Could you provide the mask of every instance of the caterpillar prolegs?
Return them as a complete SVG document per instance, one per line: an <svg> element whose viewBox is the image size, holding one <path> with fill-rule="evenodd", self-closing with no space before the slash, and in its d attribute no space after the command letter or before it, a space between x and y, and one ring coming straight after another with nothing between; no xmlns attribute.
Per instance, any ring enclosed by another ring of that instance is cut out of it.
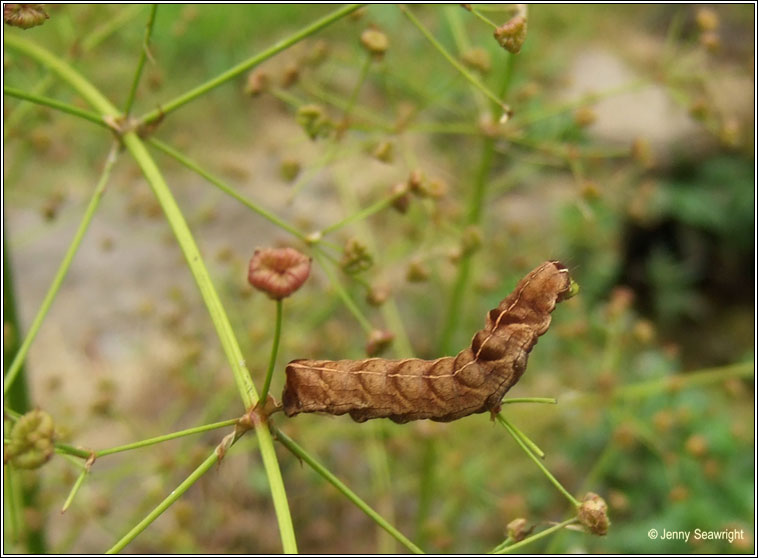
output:
<svg viewBox="0 0 758 558"><path fill-rule="evenodd" d="M444 357L432 361L413 358L399 360L376 358L357 360L294 360L286 367L286 382L282 398L284 412L290 417L303 412L321 412L338 415L347 413L358 422L385 417L399 423L422 419L447 422L472 414L498 410L506 392L520 379L526 368L528 356L540 336L546 332L551 322L551 314L557 303L575 294L578 288L561 262L549 261L540 265L520 280L513 292L487 315L485 327L474 335L471 345L453 357Z"/></svg>

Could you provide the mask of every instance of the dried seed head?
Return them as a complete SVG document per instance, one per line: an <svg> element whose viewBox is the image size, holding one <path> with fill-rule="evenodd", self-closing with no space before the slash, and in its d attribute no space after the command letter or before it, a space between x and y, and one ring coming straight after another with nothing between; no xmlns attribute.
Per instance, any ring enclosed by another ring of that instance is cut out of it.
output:
<svg viewBox="0 0 758 558"><path fill-rule="evenodd" d="M333 125L326 112L322 106L313 104L300 106L297 111L296 120L303 128L311 139L315 139L319 137L324 137L328 135Z"/></svg>
<svg viewBox="0 0 758 558"><path fill-rule="evenodd" d="M299 161L293 158L287 158L282 160L280 166L280 175L285 181L290 182L294 180L299 174L301 169L301 165Z"/></svg>
<svg viewBox="0 0 758 558"><path fill-rule="evenodd" d="M4 20L6 24L24 29L28 29L42 24L50 17L44 9L43 4L4 4L3 8L4 16Z"/></svg>
<svg viewBox="0 0 758 558"><path fill-rule="evenodd" d="M411 199L407 184L403 183L398 183L393 186L391 190L391 194L394 198L391 205L400 213L405 214L409 207Z"/></svg>
<svg viewBox="0 0 758 558"><path fill-rule="evenodd" d="M461 250L463 255L470 255L477 251L482 245L483 241L483 237L481 229L475 225L469 225L463 232L461 240Z"/></svg>
<svg viewBox="0 0 758 558"><path fill-rule="evenodd" d="M699 8L696 14L696 22L699 28L703 31L714 31L719 25L719 18L717 14L712 8Z"/></svg>
<svg viewBox="0 0 758 558"><path fill-rule="evenodd" d="M521 541L533 531L534 526L529 526L527 520L524 518L517 518L508 523L507 528L507 535L512 541L517 542Z"/></svg>
<svg viewBox="0 0 758 558"><path fill-rule="evenodd" d="M427 266L419 260L412 260L408 266L406 273L406 279L410 282L425 282L429 277L430 273Z"/></svg>
<svg viewBox="0 0 758 558"><path fill-rule="evenodd" d="M366 246L356 238L350 238L346 243L343 252L343 256L340 265L344 272L348 274L356 274L364 271L370 268L373 264L373 259Z"/></svg>
<svg viewBox="0 0 758 558"><path fill-rule="evenodd" d="M381 59L384 55L389 45L389 43L386 35L379 30L370 28L365 30L361 35L361 43L364 48L377 59Z"/></svg>
<svg viewBox="0 0 758 558"><path fill-rule="evenodd" d="M248 281L255 288L265 293L271 298L277 300L287 297L300 288L310 274L311 259L293 248L268 248L256 250L249 264Z"/></svg>
<svg viewBox="0 0 758 558"><path fill-rule="evenodd" d="M373 357L378 355L385 351L391 344L394 339L394 335L391 331L377 329L372 331L369 335L369 338L365 348L367 356Z"/></svg>
<svg viewBox="0 0 758 558"><path fill-rule="evenodd" d="M246 94L253 96L258 96L267 89L269 82L269 76L264 70L257 69L248 74L247 82L244 90Z"/></svg>
<svg viewBox="0 0 758 558"><path fill-rule="evenodd" d="M288 88L295 84L299 79L300 75L300 71L298 65L294 62L290 62L285 68L281 78L281 84L284 89Z"/></svg>
<svg viewBox="0 0 758 558"><path fill-rule="evenodd" d="M368 291L366 295L366 301L371 305L377 307L382 305L389 298L390 292L389 288L384 285L372 285Z"/></svg>
<svg viewBox="0 0 758 558"><path fill-rule="evenodd" d="M462 58L464 63L471 68L478 71L483 74L489 73L491 66L491 62L489 53L486 49L479 47L474 47L463 53Z"/></svg>
<svg viewBox="0 0 758 558"><path fill-rule="evenodd" d="M382 141L373 149L372 155L378 160L384 163L390 163L393 161L394 149L394 144L390 141Z"/></svg>
<svg viewBox="0 0 758 558"><path fill-rule="evenodd" d="M522 15L516 15L494 32L494 36L500 45L513 54L518 54L520 51L526 38L527 30L527 19Z"/></svg>
<svg viewBox="0 0 758 558"><path fill-rule="evenodd" d="M4 463L11 461L17 468L31 469L38 468L50 459L54 452L54 423L49 414L40 410L33 410L20 417L13 427L10 434L10 441L4 446Z"/></svg>
<svg viewBox="0 0 758 558"><path fill-rule="evenodd" d="M575 111L574 116L574 121L577 126L581 127L585 127L589 126L595 122L596 118L596 114L591 108L587 107L581 107Z"/></svg>
<svg viewBox="0 0 758 558"><path fill-rule="evenodd" d="M605 500L595 493L589 492L584 497L578 509L578 520L593 534L602 536L607 534L610 523L607 512L608 510Z"/></svg>

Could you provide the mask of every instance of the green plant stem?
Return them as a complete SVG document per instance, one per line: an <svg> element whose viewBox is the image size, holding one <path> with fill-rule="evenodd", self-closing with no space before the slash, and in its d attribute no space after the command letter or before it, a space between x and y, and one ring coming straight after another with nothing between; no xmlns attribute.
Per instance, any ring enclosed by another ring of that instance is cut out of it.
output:
<svg viewBox="0 0 758 558"><path fill-rule="evenodd" d="M82 467L82 470L64 503L61 509L61 513L65 513L68 509L73 501L74 498L79 491L85 479L89 472L87 467Z"/></svg>
<svg viewBox="0 0 758 558"><path fill-rule="evenodd" d="M272 344L272 348L268 368L263 387L261 391L260 400L265 405L274 371L280 339L282 324L283 302L280 298L276 302L276 318L274 334L274 338Z"/></svg>
<svg viewBox="0 0 758 558"><path fill-rule="evenodd" d="M21 482L16 468L10 465L5 468L5 508L8 513L11 539L15 541L23 540L26 552L33 554L44 554L47 550L44 522L34 524L26 522L23 509L37 509L39 496L39 482L37 478L28 478L25 482ZM4 375L19 348L21 328L17 309L14 282L14 268L7 243L9 236L4 232L2 241L3 255L3 322L4 328L3 361ZM22 365L17 380L5 396L5 417L14 421L31 409L28 385L25 369ZM7 408L8 404L19 413Z"/></svg>
<svg viewBox="0 0 758 558"><path fill-rule="evenodd" d="M545 455L543 451L524 433L513 424L505 418L502 414L498 414L496 419L503 424L507 423L509 428L513 431L528 448L534 454L541 459L544 459Z"/></svg>
<svg viewBox="0 0 758 558"><path fill-rule="evenodd" d="M444 58L460 73L477 89L480 91L496 105L506 111L506 108L501 100L492 92L478 79L470 72L451 54L445 49L442 45L420 21L413 14L408 7L402 5L399 7L415 26L427 39Z"/></svg>
<svg viewBox="0 0 758 558"><path fill-rule="evenodd" d="M186 492L198 480L217 463L218 457L214 449L206 459L175 489L155 508L142 520L112 546L106 553L113 554L121 551Z"/></svg>
<svg viewBox="0 0 758 558"><path fill-rule="evenodd" d="M355 303L337 277L329 264L320 250L318 246L316 246L313 253L315 258L326 274L330 282L345 305L353 315L367 334L370 334L374 328Z"/></svg>
<svg viewBox="0 0 758 558"><path fill-rule="evenodd" d="M525 397L521 398L514 398L504 399L501 404L527 403L536 403L553 404L557 404L557 400L555 398L533 397Z"/></svg>
<svg viewBox="0 0 758 558"><path fill-rule="evenodd" d="M540 469L555 487L575 506L579 506L580 504L562 485L550 472L540 460L529 448L507 420L499 415L501 423L525 452L537 465Z"/></svg>
<svg viewBox="0 0 758 558"><path fill-rule="evenodd" d="M322 237L326 235L355 222L360 221L387 208L392 205L393 202L404 194L402 191L380 200L333 224L328 226L321 230Z"/></svg>
<svg viewBox="0 0 758 558"><path fill-rule="evenodd" d="M154 3L151 7L140 54L136 70L125 106L124 115L128 117L134 102L138 85L141 77L145 62L149 53L149 45L158 5Z"/></svg>
<svg viewBox="0 0 758 558"><path fill-rule="evenodd" d="M122 452L146 447L167 441L217 429L236 425L237 419L229 419L227 420L191 428L159 436L154 437L123 445L105 449L94 452L95 457L98 458ZM56 451L81 457L86 458L90 457L90 452L65 444L56 444Z"/></svg>
<svg viewBox="0 0 758 558"><path fill-rule="evenodd" d="M524 539L521 541L508 546L501 547L496 551L490 552L494 554L503 554L512 552L519 549L562 529L569 525L575 523L577 520L575 516L542 531Z"/></svg>
<svg viewBox="0 0 758 558"><path fill-rule="evenodd" d="M244 72L308 37L334 22L346 16L362 6L359 4L352 4L340 8L332 13L284 39L254 56L240 63L216 77L200 85L186 93L164 104L140 118L143 123L148 123L172 112L187 103L201 96L207 92L233 79Z"/></svg>
<svg viewBox="0 0 758 558"><path fill-rule="evenodd" d="M25 338L4 378L4 395L6 395L21 370L22 365L52 303L60 288L77 251L101 200L113 166L117 159L117 152L115 145L110 151L98 182L72 241L58 269L51 285L35 317Z"/></svg>
<svg viewBox="0 0 758 558"><path fill-rule="evenodd" d="M133 130L122 137L123 144L137 162L156 196L177 239L206 305L232 371L245 407L249 409L257 400L257 393L244 363L244 359L228 318L213 285L198 248L182 214L161 174L138 135ZM46 50L20 37L5 35L5 45L27 54L49 68L75 89L88 102L107 116L117 116L117 109L91 84L69 65ZM285 553L297 552L294 531L281 475L269 430L263 426L255 429L270 488ZM138 529L134 536L142 530Z"/></svg>
<svg viewBox="0 0 758 558"><path fill-rule="evenodd" d="M701 371L683 373L659 379L622 386L613 390L611 397L615 400L643 399L658 393L673 390L705 385L724 380L730 377L750 377L754 375L754 364L751 360L746 362L700 370Z"/></svg>
<svg viewBox="0 0 758 558"><path fill-rule="evenodd" d="M308 242L307 236L286 222L275 215L239 193L220 179L205 170L195 162L161 141L155 138L148 139L149 144L175 159L180 163L198 174L225 193L279 227L293 235L304 242Z"/></svg>
<svg viewBox="0 0 758 558"><path fill-rule="evenodd" d="M498 27L495 23L485 16L477 9L473 7L472 7L470 11L474 15L482 21L495 29L499 28Z"/></svg>
<svg viewBox="0 0 758 558"><path fill-rule="evenodd" d="M124 144L137 161L160 203L177 239L200 290L220 339L232 371L245 407L249 408L257 402L258 396L248 371L245 366L242 353L225 311L203 262L202 257L183 216L160 172L147 151L144 144L133 131L123 137ZM283 546L285 553L297 553L294 531L281 473L268 429L262 425L255 429L273 500Z"/></svg>
<svg viewBox="0 0 758 558"><path fill-rule="evenodd" d="M41 105L70 114L97 124L102 127L110 128L100 115L90 111L47 97L30 93L8 86L4 86L4 93L9 96L28 101L36 104Z"/></svg>
<svg viewBox="0 0 758 558"><path fill-rule="evenodd" d="M325 467L322 465L305 450L280 430L272 424L271 428L277 440L293 454L307 464L318 474L333 486L375 522L389 533L399 542L415 554L424 554L422 550L406 537L374 510Z"/></svg>
<svg viewBox="0 0 758 558"><path fill-rule="evenodd" d="M441 335L439 346L440 354L447 355L452 349L452 340L457 327L460 322L459 318L471 270L471 260L472 254L464 254L460 260L455 282L448 303L448 307ZM480 218L487 182L492 165L494 153L494 139L485 137L482 152L482 156L467 207L466 216L464 224L466 226L477 224Z"/></svg>

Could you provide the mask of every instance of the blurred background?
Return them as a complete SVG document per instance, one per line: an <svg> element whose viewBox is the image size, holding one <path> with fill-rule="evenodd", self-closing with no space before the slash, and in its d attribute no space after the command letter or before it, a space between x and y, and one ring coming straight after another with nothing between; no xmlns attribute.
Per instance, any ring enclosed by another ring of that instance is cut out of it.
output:
<svg viewBox="0 0 758 558"><path fill-rule="evenodd" d="M396 336L385 356L432 358L460 350L522 275L546 259L561 259L581 286L581 295L561 304L531 357L528 371L508 397L556 397L559 405L506 405L505 414L546 452L545 465L577 498L592 490L607 499L612 526L605 538L567 530L526 547L529 552L744 553L754 551L755 127L754 5L528 6L528 34L519 55L500 47L486 18L500 26L514 15L508 6L473 5L484 19L456 5L408 8L449 52L511 107L509 119L455 69L396 5L368 6L166 117L154 135L307 235L386 198L415 171L424 185L403 214L391 206L328 233L323 243L334 255L328 266L372 325ZM52 414L60 442L100 449L241 415L244 410L211 322L159 204L127 153L117 164L98 212L26 362L31 404ZM572 514L570 506L500 426L480 414L451 423L355 423L346 417L278 415L272 420L427 552L486 552L504 539L508 522L522 516L539 530ZM22 332L29 327L78 224L112 142L108 134L90 123L5 96L4 163L5 274L5 360L19 340L8 326L14 304ZM216 431L99 459L69 511L58 513L79 471L60 455L25 479L40 486L39 505L27 511L52 552L100 553L140 520L206 456L224 434ZM133 115L145 114L333 10L334 6L160 5ZM273 337L274 303L246 283L246 265L256 247L291 245L307 252L308 247L157 150L152 151L193 232L260 389ZM253 436L246 436L227 458L126 549L130 552L265 553L281 550L270 494ZM126 101L150 8L137 5L49 5L49 21L29 31L6 28L67 58L119 107ZM346 499L285 450L277 447L301 553L403 551ZM318 264L306 285L284 304L284 328L272 393L279 399L286 361L296 358L363 358L368 337ZM4 83L29 92L45 83L45 95L84 106L74 93L24 56L4 52ZM651 530L745 531L736 540L650 540ZM360 38L368 28L384 33L389 46L382 57L368 53ZM311 104L328 125L313 138L302 113ZM351 266L345 247L358 245L371 257ZM366 301L381 292L389 294L381 307Z"/></svg>

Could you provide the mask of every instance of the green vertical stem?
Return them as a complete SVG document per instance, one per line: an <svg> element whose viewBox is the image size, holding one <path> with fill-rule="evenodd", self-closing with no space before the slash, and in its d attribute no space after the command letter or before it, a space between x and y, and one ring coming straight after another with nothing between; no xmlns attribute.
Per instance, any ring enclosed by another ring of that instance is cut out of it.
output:
<svg viewBox="0 0 758 558"><path fill-rule="evenodd" d="M32 482L20 484L17 470L11 466L5 466L5 499L4 504L10 518L11 532L24 539L25 549L28 554L46 554L46 544L44 524L32 525L25 524L23 513L23 509L37 509L39 485L35 478ZM8 236L4 229L3 240L3 351L4 377L8 370L8 365L18 352L21 327L16 304L13 267L7 242ZM22 364L19 369L18 379L6 393L4 404L22 414L30 410L31 406L25 370Z"/></svg>
<svg viewBox="0 0 758 558"><path fill-rule="evenodd" d="M17 376L32 344L59 290L96 211L106 187L112 168L117 159L117 152L114 146L109 153L103 170L82 219L71 243L58 269L51 285L25 338L5 376L4 387L4 395L7 395Z"/></svg>
<svg viewBox="0 0 758 558"><path fill-rule="evenodd" d="M141 521L136 525L125 535L114 544L111 548L106 551L107 554L113 554L121 551L175 502L196 482L219 461L215 449L190 475Z"/></svg>
<svg viewBox="0 0 758 558"><path fill-rule="evenodd" d="M126 103L124 111L124 115L128 117L132 107L145 63L149 53L149 45L154 23L158 5L152 4L146 28L139 59L135 73Z"/></svg>
<svg viewBox="0 0 758 558"><path fill-rule="evenodd" d="M274 338L272 344L272 348L267 372L259 400L262 401L262 405L265 405L269 390L275 366L280 339L282 322L283 306L283 301L279 298L276 302L276 318L274 334Z"/></svg>
<svg viewBox="0 0 758 558"><path fill-rule="evenodd" d="M416 539L421 547L425 546L428 533L426 522L430 511L433 497L435 493L436 483L436 469L435 465L437 457L437 444L435 439L429 435L423 442L421 470L423 473L421 476L419 492L418 509L416 520Z"/></svg>
<svg viewBox="0 0 758 558"><path fill-rule="evenodd" d="M184 218L163 177L142 141L134 131L121 136L122 143L138 164L157 198L174 233L200 291L220 340L246 409L257 401L257 393L245 365L241 351L224 308L213 285L198 248ZM67 63L43 48L19 36L5 35L4 40L5 46L18 50L49 68L71 86L91 105L105 115L113 117L118 116L118 110L99 90ZM255 429L272 496L284 552L297 553L294 530L282 479L269 429L263 425Z"/></svg>

